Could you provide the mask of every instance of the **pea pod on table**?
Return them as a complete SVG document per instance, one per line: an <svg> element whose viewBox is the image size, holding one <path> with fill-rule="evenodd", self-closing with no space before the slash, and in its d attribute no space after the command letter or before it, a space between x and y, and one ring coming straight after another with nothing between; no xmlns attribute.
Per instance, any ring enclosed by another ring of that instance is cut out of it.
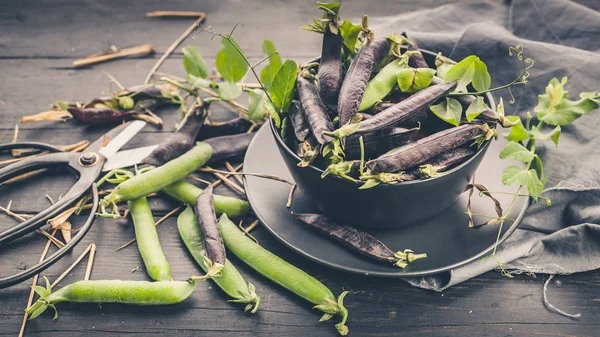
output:
<svg viewBox="0 0 600 337"><path fill-rule="evenodd" d="M206 144L210 145L212 149L212 153L206 164L210 164L223 161L224 160L243 156L255 134L256 133L241 133L243 134L226 135L208 139L204 141Z"/></svg>
<svg viewBox="0 0 600 337"><path fill-rule="evenodd" d="M170 267L162 250L159 240L154 220L151 209L146 197L128 201L128 205L134 225L138 249L143 260L148 274L154 281L171 281Z"/></svg>
<svg viewBox="0 0 600 337"><path fill-rule="evenodd" d="M149 165L160 166L171 160L175 159L191 149L194 145L198 133L203 126L205 120L208 113L208 108L203 105L195 108L185 121L185 124L176 132L171 135L147 156L142 162Z"/></svg>
<svg viewBox="0 0 600 337"><path fill-rule="evenodd" d="M315 278L263 248L247 237L237 227L226 215L222 215L219 221L219 228L224 241L227 248L242 261L262 275L314 304L314 308L325 312L320 321L325 321L336 315L341 315L341 322L336 324L336 328L341 335L346 335L349 331L345 324L348 316L348 311L343 305L343 300L347 292L343 292L337 299L329 289Z"/></svg>
<svg viewBox="0 0 600 337"><path fill-rule="evenodd" d="M227 258L220 272L221 276L211 278L226 294L232 298L231 302L242 303L246 303L245 311L249 311L254 314L258 309L260 302L260 297L256 294L254 285L246 281L232 263ZM206 251L202 242L201 233L196 221L196 217L191 207L188 206L185 211L180 214L177 220L178 228L181 237L189 252L201 268L206 272L210 269L206 262Z"/></svg>
<svg viewBox="0 0 600 337"><path fill-rule="evenodd" d="M213 194L213 199L215 211L218 214L226 214L230 217L241 217L246 215L251 212L250 204L247 201L233 197ZM203 190L196 186L186 181L179 181L164 188L160 191L171 197L190 205L194 205L197 197Z"/></svg>
<svg viewBox="0 0 600 337"><path fill-rule="evenodd" d="M212 154L212 148L208 143L200 142L190 150L177 158L170 161L161 166L148 171L125 181L120 184L107 196L101 201L100 205L104 214L106 206L111 206L116 210L116 202L134 200L149 195L185 178L207 162L210 158Z"/></svg>
<svg viewBox="0 0 600 337"><path fill-rule="evenodd" d="M226 257L225 248L218 227L213 203L212 186L209 185L206 189L199 194L194 205L194 209L196 216L198 227L200 228L202 244L205 249L206 257L204 262L208 269L206 275L202 277L196 277L193 279L203 279L217 276L224 266Z"/></svg>
<svg viewBox="0 0 600 337"><path fill-rule="evenodd" d="M246 119L238 116L232 119L222 122L217 122L205 123L199 133L198 131L196 140L200 141L221 136L231 135L245 133L250 127L252 123Z"/></svg>
<svg viewBox="0 0 600 337"><path fill-rule="evenodd" d="M42 313L49 307L55 310L54 320L58 317L55 306L56 303L65 302L90 303L118 303L145 306L177 304L181 302L190 296L196 287L196 281L171 281L159 282L137 281L105 280L99 280L79 281L66 286L52 293L48 280L46 288L40 287L35 289L40 297L34 304L25 310L30 315L29 319L34 319Z"/></svg>

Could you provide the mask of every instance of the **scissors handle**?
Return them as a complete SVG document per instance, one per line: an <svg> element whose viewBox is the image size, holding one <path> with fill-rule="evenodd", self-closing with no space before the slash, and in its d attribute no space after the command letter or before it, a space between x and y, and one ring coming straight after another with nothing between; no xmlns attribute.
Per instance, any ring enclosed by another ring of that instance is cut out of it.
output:
<svg viewBox="0 0 600 337"><path fill-rule="evenodd" d="M88 153L84 154L67 152L57 152L34 157L12 164L0 169L0 183L22 174L37 170L42 169L60 166L68 166L79 174L78 180L64 196L53 205L20 224L0 233L0 246L37 229L44 225L46 221L66 210L68 206L81 197L91 186L101 173L102 165L105 161L104 157L94 153ZM95 161L93 165L85 165L85 161L80 160L85 156L90 156L94 157ZM0 145L0 151L4 150L11 149L10 144Z"/></svg>
<svg viewBox="0 0 600 337"><path fill-rule="evenodd" d="M55 252L50 256L36 265L9 277L0 278L0 289L6 288L19 283L45 270L56 262L76 246L84 237L92 226L99 203L99 197L96 184L92 184L92 208L86 221L80 228L75 236L61 248Z"/></svg>

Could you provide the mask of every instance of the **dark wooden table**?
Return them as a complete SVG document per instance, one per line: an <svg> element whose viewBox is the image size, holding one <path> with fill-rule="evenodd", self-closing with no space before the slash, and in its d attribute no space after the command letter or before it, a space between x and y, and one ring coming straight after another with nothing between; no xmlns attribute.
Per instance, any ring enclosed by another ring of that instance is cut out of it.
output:
<svg viewBox="0 0 600 337"><path fill-rule="evenodd" d="M319 36L299 30L317 13L313 1L215 1L204 3L179 0L167 4L161 1L130 2L110 1L42 1L4 0L0 6L0 115L0 142L10 142L20 116L46 110L54 100L88 100L109 89L109 81L103 71L113 74L126 86L140 83L160 55L192 21L144 18L144 12L154 10L201 10L209 14L206 23L226 32L237 22L245 23L245 29L235 34L253 61L261 58L260 42L264 38L272 39L284 57L304 61L319 54ZM542 285L546 276L518 275L512 280L492 271L448 290L442 294L413 288L399 280L358 276L329 270L292 253L259 227L253 233L263 246L314 275L338 294L343 288L351 292L346 301L350 313L349 328L354 336L598 336L600 327L600 271L557 278L550 284L550 300L565 311L582 313L580 320L571 320L548 311L542 303ZM308 304L262 278L240 262L238 267L256 287L262 298L261 308L256 315L243 314L241 306L226 302L226 297L210 282L200 284L190 300L173 307L144 308L114 305L59 305L60 319L52 321L49 312L27 324L26 334L32 336L130 335L229 336L336 336L332 323L318 323L319 314ZM133 228L127 220L107 220L98 218L89 234L71 254L42 274L53 280L93 241L98 247L92 278L147 280L143 265L135 245L117 252L116 248L133 238ZM56 199L70 187L74 177L53 173L46 176L31 179L35 184L17 183L0 187L0 205L5 206L12 199L12 211L30 214L49 206L45 194ZM49 122L20 125L19 140L42 141L58 144L70 144L83 139L94 140L107 128L89 128L72 122ZM36 264L46 239L38 234L33 234L0 251L0 273L4 276ZM0 335L16 335L20 329L31 280L0 291ZM198 271L178 238L175 216L158 227L161 242L176 279L182 279ZM125 47L152 42L158 53L150 57L117 61L79 70L71 68L72 60L116 46ZM374 16L394 13L400 5L394 1L385 1L375 7L370 1L346 1L343 10L345 16L357 18L364 12ZM134 147L156 142L173 130L178 115L173 111L160 113L166 123L162 130L147 128L128 145ZM200 40L187 42L197 46L211 65L221 44L202 35ZM183 75L181 52L176 52L164 65L162 70L177 75ZM150 202L159 218L178 204L154 197ZM444 4L445 0L427 0L401 5L405 11ZM83 278L85 265L75 268L61 284L67 284ZM2 213L0 229L5 229L17 222ZM236 195L225 187L219 187L219 193ZM592 0L583 2L597 9L598 3ZM82 219L74 218L75 226Z"/></svg>

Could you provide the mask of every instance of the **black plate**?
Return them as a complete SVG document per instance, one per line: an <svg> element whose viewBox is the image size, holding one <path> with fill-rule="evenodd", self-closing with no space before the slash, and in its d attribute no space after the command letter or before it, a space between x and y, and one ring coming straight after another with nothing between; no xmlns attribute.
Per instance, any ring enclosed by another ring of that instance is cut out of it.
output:
<svg viewBox="0 0 600 337"><path fill-rule="evenodd" d="M463 193L456 203L428 220L411 226L387 230L368 230L369 233L383 242L393 250L413 249L417 253L426 252L428 257L410 264L407 268L403 269L368 259L345 248L338 243L320 235L305 227L294 219L289 211L319 213L318 209L299 190L295 191L291 210L285 207L290 190L290 186L284 183L251 176L245 176L245 187L248 199L256 215L273 235L284 244L300 254L319 263L338 269L361 274L394 277L420 276L437 273L455 268L482 257L492 250L498 233L498 225L486 226L477 229L469 228L466 210L468 193ZM244 172L272 174L291 181L293 180L280 155L268 125L264 125L257 133L249 147L244 162ZM492 143L476 174L476 182L482 184L493 192L516 193L517 186L508 187L501 184L503 167L516 164L498 158L498 154L505 144L506 140L500 140ZM519 197L511 212L505 217L517 220L512 224L505 222L502 234L502 241L515 230L528 205L528 198ZM494 206L491 200L474 193L472 200L473 213L495 216ZM513 199L512 195L494 193L505 211ZM475 217L476 223L482 223L490 219L482 217Z"/></svg>

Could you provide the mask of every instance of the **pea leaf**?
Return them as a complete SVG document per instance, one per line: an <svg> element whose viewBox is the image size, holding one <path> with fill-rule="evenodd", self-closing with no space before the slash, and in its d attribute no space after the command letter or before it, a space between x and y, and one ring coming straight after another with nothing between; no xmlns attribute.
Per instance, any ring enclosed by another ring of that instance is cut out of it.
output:
<svg viewBox="0 0 600 337"><path fill-rule="evenodd" d="M445 74L444 79L446 82L457 81L456 91L467 91L467 85L472 82L475 72L475 61L479 59L477 56L472 55L465 58L450 68Z"/></svg>
<svg viewBox="0 0 600 337"><path fill-rule="evenodd" d="M530 169L527 173L527 187L530 195L536 202L544 189L544 184L538 177L537 173L534 169Z"/></svg>
<svg viewBox="0 0 600 337"><path fill-rule="evenodd" d="M218 52L216 59L216 66L223 79L229 82L238 82L245 76L249 68L245 60L245 56L236 42L232 40L232 42L225 38L222 38L223 49Z"/></svg>
<svg viewBox="0 0 600 337"><path fill-rule="evenodd" d="M30 314L28 319L30 320L34 319L44 312L47 309L48 305L49 304L43 303L32 312Z"/></svg>
<svg viewBox="0 0 600 337"><path fill-rule="evenodd" d="M262 121L268 114L268 112L265 104L267 101L267 97L264 91L260 89L255 89L248 92L249 98L248 112L248 116L251 121Z"/></svg>
<svg viewBox="0 0 600 337"><path fill-rule="evenodd" d="M455 126L459 125L462 114L462 106L457 100L452 98L446 97L446 99L439 104L430 106L430 110L438 117L443 120Z"/></svg>
<svg viewBox="0 0 600 337"><path fill-rule="evenodd" d="M262 44L262 50L264 55L269 58L269 64L264 67L261 72L260 77L261 81L267 90L270 88L272 82L275 75L282 65L282 61L281 57L277 52L276 48L271 40L265 39Z"/></svg>
<svg viewBox="0 0 600 337"><path fill-rule="evenodd" d="M468 122L470 122L478 116L484 111L489 108L485 102L483 97L481 96L477 96L474 101L470 104L466 111L466 117Z"/></svg>
<svg viewBox="0 0 600 337"><path fill-rule="evenodd" d="M561 132L561 128L560 126L556 126L552 131L548 133L544 133L539 130L536 128L532 128L531 132L531 136L535 139L542 140L550 140L555 143L556 147L558 147L558 143Z"/></svg>
<svg viewBox="0 0 600 337"><path fill-rule="evenodd" d="M339 2L333 2L329 3L321 2L316 2L317 6L319 9L323 9L333 14L337 14L339 12L340 4Z"/></svg>
<svg viewBox="0 0 600 337"><path fill-rule="evenodd" d="M293 60L286 60L274 77L271 88L269 90L270 95L275 105L279 112L287 112L292 101L298 68L296 64Z"/></svg>
<svg viewBox="0 0 600 337"><path fill-rule="evenodd" d="M187 46L182 49L184 57L183 61L186 72L191 75L202 78L206 78L208 75L208 69L205 63L203 58L200 53L195 47L191 46Z"/></svg>
<svg viewBox="0 0 600 337"><path fill-rule="evenodd" d="M401 91L406 92L409 90L412 85L414 81L415 75L415 69L411 68L407 68L405 69L400 69L397 74L397 82L399 87Z"/></svg>
<svg viewBox="0 0 600 337"><path fill-rule="evenodd" d="M445 76L448 70L453 67L456 63L448 58L441 55L441 53L436 56L435 64L436 64L437 73L440 78L445 78Z"/></svg>
<svg viewBox="0 0 600 337"><path fill-rule="evenodd" d="M435 70L427 68L406 68L400 69L397 73L397 81L398 85L403 92L410 92L410 93L418 91L428 87L435 74Z"/></svg>
<svg viewBox="0 0 600 337"><path fill-rule="evenodd" d="M342 36L344 46L350 51L352 55L355 53L355 50L358 39L359 34L361 30L361 25L353 25L349 20L344 20L342 24L338 27Z"/></svg>
<svg viewBox="0 0 600 337"><path fill-rule="evenodd" d="M281 118L276 108L271 102L267 101L265 104L266 108L269 113L269 114L273 120L274 123L277 129L278 127L278 130L281 126Z"/></svg>
<svg viewBox="0 0 600 337"><path fill-rule="evenodd" d="M484 91L488 90L491 84L491 77L488 71L485 63L478 58L474 62L474 72L472 82L474 89L478 91Z"/></svg>
<svg viewBox="0 0 600 337"><path fill-rule="evenodd" d="M518 125L512 126L509 133L505 133L504 136L507 140L516 142L523 141L527 140L530 136L528 131L524 127L519 116L505 116L509 121L514 122L518 121Z"/></svg>
<svg viewBox="0 0 600 337"><path fill-rule="evenodd" d="M504 170L502 179L502 183L507 186L512 185L516 183L523 186L527 185L528 190L530 195L533 199L537 201L544 188L544 184L539 178L536 171L533 169L525 170L520 168L516 166L509 166Z"/></svg>
<svg viewBox="0 0 600 337"><path fill-rule="evenodd" d="M413 90L414 88L416 92L423 89L429 87L433 78L436 73L436 70L428 68L417 68L416 70L415 77L413 85Z"/></svg>
<svg viewBox="0 0 600 337"><path fill-rule="evenodd" d="M191 74L188 74L188 78L187 81L195 88L207 88L213 86L213 82L204 78L195 76Z"/></svg>
<svg viewBox="0 0 600 337"><path fill-rule="evenodd" d="M54 103L54 107L55 107L62 111L68 111L68 109L71 105L69 102L65 101L55 101Z"/></svg>
<svg viewBox="0 0 600 337"><path fill-rule="evenodd" d="M222 82L218 84L218 93L220 98L227 101L230 101L235 99L241 95L242 91L241 87L236 84L237 83L227 82Z"/></svg>
<svg viewBox="0 0 600 337"><path fill-rule="evenodd" d="M587 114L600 106L598 99L598 95L594 93L584 93L580 94L581 99L574 101L567 99L568 92L564 90L564 85L567 81L567 78L563 78L560 83L557 78L553 78L546 87L546 93L538 96L538 104L533 111L537 113L538 119L548 124L562 126L571 123L583 115Z"/></svg>
<svg viewBox="0 0 600 337"><path fill-rule="evenodd" d="M39 285L37 285L32 287L35 292L36 293L42 298L44 299L50 295L51 291L50 291L43 287Z"/></svg>
<svg viewBox="0 0 600 337"><path fill-rule="evenodd" d="M525 163L530 163L534 158L534 154L525 147L517 142L511 141L506 145L500 153L499 156L502 159L507 159L505 158L521 161Z"/></svg>
<svg viewBox="0 0 600 337"><path fill-rule="evenodd" d="M516 183L520 185L525 185L527 182L528 171L522 169L522 168L515 166L510 166L505 168L503 172L502 183L507 186L509 186Z"/></svg>
<svg viewBox="0 0 600 337"><path fill-rule="evenodd" d="M538 172L539 172L540 180L545 187L546 182L546 178L545 178L543 165L541 159L538 155L535 155L535 165Z"/></svg>
<svg viewBox="0 0 600 337"><path fill-rule="evenodd" d="M280 134L281 138L285 141L287 141L287 136L289 132L289 118L285 116L281 122Z"/></svg>

